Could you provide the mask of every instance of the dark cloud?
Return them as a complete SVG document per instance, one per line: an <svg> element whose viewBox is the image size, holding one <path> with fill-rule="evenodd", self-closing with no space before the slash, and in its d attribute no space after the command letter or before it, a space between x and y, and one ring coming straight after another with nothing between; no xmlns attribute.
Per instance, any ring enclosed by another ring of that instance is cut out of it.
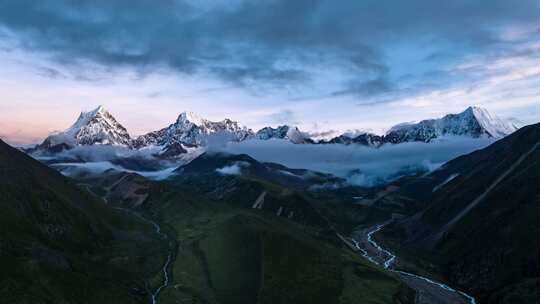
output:
<svg viewBox="0 0 540 304"><path fill-rule="evenodd" d="M262 86L271 89L310 83L313 69L334 66L347 80L337 94L347 94L363 97L377 95L396 89L392 86L396 71L409 68L414 77L418 63L443 65L468 55L503 48L506 42L500 40L498 31L505 26L529 24L538 20L540 2L533 0L509 1L505 0L477 1L465 0L443 1L421 0L398 1L362 0L331 1L327 0L294 0L243 1L235 3L223 3L210 7L193 6L193 2L170 0L154 1L134 0L130 1L110 0L44 0L40 1L22 0L0 2L0 27L16 36L21 47L34 51L45 51L59 62L72 66L88 61L95 62L107 67L130 66L145 74L161 66L182 73L208 72L233 85L249 88ZM424 47L433 49L420 61L400 60L400 52L390 54L395 46L406 43L420 50Z"/></svg>
<svg viewBox="0 0 540 304"><path fill-rule="evenodd" d="M306 72L296 69L277 69L271 66L264 67L262 66L247 66L243 67L215 67L211 68L211 71L226 81L241 87L247 87L268 88L283 87L291 84L308 80L309 77Z"/></svg>
<svg viewBox="0 0 540 304"><path fill-rule="evenodd" d="M387 79L383 77L378 77L380 78L364 81L350 81L344 90L338 91L333 93L334 96L345 95L356 95L362 97L372 96L376 96L390 92L395 88Z"/></svg>
<svg viewBox="0 0 540 304"><path fill-rule="evenodd" d="M53 79L65 79L67 76L63 73L53 68L42 66L36 68L37 74L42 76L45 77Z"/></svg>

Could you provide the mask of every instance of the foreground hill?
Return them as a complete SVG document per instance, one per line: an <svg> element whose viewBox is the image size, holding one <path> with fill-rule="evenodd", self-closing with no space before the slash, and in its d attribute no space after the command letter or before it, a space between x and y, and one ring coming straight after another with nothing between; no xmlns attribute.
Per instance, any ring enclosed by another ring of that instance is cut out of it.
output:
<svg viewBox="0 0 540 304"><path fill-rule="evenodd" d="M21 152L0 141L0 200L2 211L0 215L0 300L6 303L147 303L149 299L147 279L158 273L163 262L162 242L158 240L150 225L119 210L114 210L90 194L80 189L70 180Z"/></svg>
<svg viewBox="0 0 540 304"><path fill-rule="evenodd" d="M413 303L414 291L408 288L393 275L369 263L337 237L331 223L303 190L308 182L299 177L309 173L305 170L295 170L272 164L260 163L248 156L216 153L202 155L191 163L180 168L180 174L166 181L150 181L134 174L112 172L100 178L85 179L84 183L93 183L93 191L103 194L112 205L129 206L153 217L177 244L170 267L170 284L162 289L158 303L175 303L180 300L192 303L252 304L257 303ZM309 179L318 182L332 177L315 173L308 175ZM290 181L291 187L283 186Z"/></svg>
<svg viewBox="0 0 540 304"><path fill-rule="evenodd" d="M480 303L540 303L540 221L540 124L525 127L485 149L458 158L448 163L442 168L428 176L417 179L402 188L394 197L420 211L411 216L396 222L383 230L387 243L397 250L414 257L424 256L436 266L438 271L450 281L477 296Z"/></svg>

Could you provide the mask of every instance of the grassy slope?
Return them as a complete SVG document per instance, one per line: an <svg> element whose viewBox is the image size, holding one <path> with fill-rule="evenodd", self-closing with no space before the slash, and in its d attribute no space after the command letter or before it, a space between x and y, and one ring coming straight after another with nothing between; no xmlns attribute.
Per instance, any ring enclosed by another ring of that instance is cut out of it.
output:
<svg viewBox="0 0 540 304"><path fill-rule="evenodd" d="M146 303L148 298L145 289L145 277L156 272L160 265L154 256L160 256L160 242L155 240L150 226L123 213L109 208L90 194L80 189L70 180L0 141L0 201L2 209L0 217L0 297L3 302L14 303Z"/></svg>
<svg viewBox="0 0 540 304"><path fill-rule="evenodd" d="M217 195L214 190L210 196L220 199L209 199L201 190L207 188L195 183L175 185L174 190L167 184L156 185L146 205L147 211L155 214L169 231L175 234L179 246L172 271L173 285L164 290L160 300L164 303L174 303L180 299L195 303L407 303L414 296L396 278L374 267L354 253L345 248L335 237L315 211L308 208L303 198L275 185L252 180L230 180L238 177L224 179L220 184L226 184L233 190L225 195ZM269 192L267 199L269 209L254 210L249 207L264 188ZM295 209L301 216L291 219L276 216L276 210L280 205Z"/></svg>
<svg viewBox="0 0 540 304"><path fill-rule="evenodd" d="M156 219L177 246L169 272L171 285L163 290L159 299L160 303L369 303L411 303L414 295L393 276L373 266L343 246L321 213L328 215L328 219L339 222L349 210L339 213L341 198L335 194L311 196L303 192L285 188L260 175L251 175L247 178L215 175L213 168L210 174L197 174L198 178L177 181L175 184L148 182L150 198L139 210ZM105 252L110 252L110 257L100 257L109 272L109 261L129 261L129 255L140 255L139 265L126 262L109 275L118 281L113 283L91 271L86 259L80 263L86 267L85 274L91 278L87 283L89 295L82 295L77 282L70 300L80 298L96 301L123 303L145 300L144 296L127 295L123 293L133 286L142 287L146 277L151 276L150 284L152 291L163 282L162 274L157 271L166 258L164 244L155 244L155 259L144 258L153 249L143 242L116 242L121 249L112 250L113 238L109 237L87 255L95 259ZM357 223L383 215L378 213L372 214L363 207L352 207L356 215L346 220L342 228L350 229ZM100 180L83 182L93 184L92 191L98 194L105 194L102 188L115 183L117 177L111 176ZM51 275L65 297L67 287L78 280L70 276L67 283L58 279L63 276L57 273ZM268 191L263 210L252 210L251 205L263 191ZM111 204L124 206L113 192L108 197ZM114 236L112 225L105 225L104 231ZM40 295L46 294L47 287L33 293ZM40 278L50 279L41 271L36 273ZM279 208L283 208L282 217L275 216ZM86 193L78 191L78 195L94 198ZM73 247L80 248L87 246L85 242ZM356 195L354 191L343 195L347 197ZM142 229L135 226L123 230ZM98 286L94 279L98 279L102 284ZM17 277L16 281L20 286L21 279ZM103 290L95 292L97 286ZM52 189L60 189L56 184ZM123 254L128 257L117 258Z"/></svg>

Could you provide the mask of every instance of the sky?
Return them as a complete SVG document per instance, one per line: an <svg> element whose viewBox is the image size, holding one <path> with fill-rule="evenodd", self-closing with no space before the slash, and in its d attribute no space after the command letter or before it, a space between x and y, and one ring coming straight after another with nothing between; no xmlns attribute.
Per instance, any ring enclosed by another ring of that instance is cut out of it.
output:
<svg viewBox="0 0 540 304"><path fill-rule="evenodd" d="M540 122L540 0L475 0L434 1L430 0L391 1L387 0L268 0L264 1L218 0L169 0L155 1L131 0L64 0L0 0L0 137L12 144L37 143L51 132L69 127L81 111L104 105L134 136L162 128L173 122L181 111L193 111L211 120L234 119L254 129L269 125L292 124L312 133L360 129L380 133L395 124L440 116L461 111L471 105L481 106L504 118L516 118L527 124Z"/></svg>

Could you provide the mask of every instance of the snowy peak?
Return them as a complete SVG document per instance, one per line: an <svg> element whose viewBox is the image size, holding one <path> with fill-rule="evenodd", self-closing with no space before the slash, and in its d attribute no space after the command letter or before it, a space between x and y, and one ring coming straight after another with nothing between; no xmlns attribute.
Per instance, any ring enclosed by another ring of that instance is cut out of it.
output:
<svg viewBox="0 0 540 304"><path fill-rule="evenodd" d="M485 131L492 137L498 138L506 136L512 133L518 129L516 126L508 121L504 121L495 115L490 114L486 109L478 107L470 107L463 113L468 113L468 115L473 115L476 120Z"/></svg>
<svg viewBox="0 0 540 304"><path fill-rule="evenodd" d="M50 148L59 145L63 145L69 147L73 147L79 145L91 145L95 144L110 145L114 145L131 146L131 139L127 131L102 105L95 109L87 112L82 112L74 124L65 131L56 133L51 135L45 139L41 146L45 148Z"/></svg>
<svg viewBox="0 0 540 304"><path fill-rule="evenodd" d="M314 141L308 134L301 131L295 126L284 125L276 127L265 127L255 133L250 129L228 118L221 121L211 121L191 112L182 112L174 123L165 128L140 136L132 140L127 131L102 105L92 110L81 113L75 123L63 132L58 132L49 136L39 147L52 152L71 148L80 145L118 145L136 148L151 146L162 146L173 154L182 152L181 147L193 147L228 142L237 142L252 138L261 140L278 139L288 140L296 144L356 144L374 147L378 147L387 143L396 144L415 141L428 142L440 137L449 136L466 136L474 138L484 137L499 138L510 134L518 129L515 123L503 120L479 107L470 107L458 114L449 114L439 119L430 119L415 123L405 123L394 126L384 136L368 133L343 134L328 140Z"/></svg>
<svg viewBox="0 0 540 304"><path fill-rule="evenodd" d="M202 118L198 115L192 112L183 112L178 117L175 123L171 124L169 127L140 136L134 142L134 146L141 147L152 145L168 146L180 143L195 146L204 146L214 137L220 136L230 141L241 141L253 136L253 131L241 125L237 122L229 119L225 119L221 121L215 122Z"/></svg>
<svg viewBox="0 0 540 304"><path fill-rule="evenodd" d="M478 107L470 107L458 114L449 114L439 119L424 120L418 123L408 123L397 125L391 128L385 137L385 142L396 143L415 141L419 141L428 142L434 139L445 136L469 136L474 138L483 137L501 138L514 132L518 127L501 119L496 116L489 113L486 109Z"/></svg>
<svg viewBox="0 0 540 304"><path fill-rule="evenodd" d="M199 126L203 125L203 124L208 121L204 119L200 117L200 116L193 112L182 112L178 117L176 123L179 124L188 124L190 123L194 125Z"/></svg>
<svg viewBox="0 0 540 304"><path fill-rule="evenodd" d="M264 140L268 140L273 138L280 139L285 139L289 130L290 127L286 125L282 125L284 126L279 126L276 128L269 127L265 127L261 129L257 132L255 136L257 139Z"/></svg>
<svg viewBox="0 0 540 304"><path fill-rule="evenodd" d="M279 139L283 139L288 140L294 143L312 143L313 141L306 134L302 132L296 127L285 125L283 125L276 128L269 127L265 127L261 129L255 134L255 138L260 140Z"/></svg>

